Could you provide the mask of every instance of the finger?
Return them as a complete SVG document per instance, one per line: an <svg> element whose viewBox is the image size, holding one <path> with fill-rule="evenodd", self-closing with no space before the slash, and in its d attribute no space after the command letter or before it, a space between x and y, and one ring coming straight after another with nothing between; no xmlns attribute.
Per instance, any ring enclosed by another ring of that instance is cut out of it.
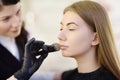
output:
<svg viewBox="0 0 120 80"><path fill-rule="evenodd" d="M33 38L29 40L26 44L26 46L28 46L34 42L35 40L35 38Z"/></svg>
<svg viewBox="0 0 120 80"><path fill-rule="evenodd" d="M35 53L36 57L38 55L43 55L48 53L48 52L43 50L41 51L37 51L39 52Z"/></svg>
<svg viewBox="0 0 120 80"><path fill-rule="evenodd" d="M30 47L31 51L32 54L37 54L42 48L44 44L44 42L42 41L35 41L31 44L33 45L30 45L31 49Z"/></svg>
<svg viewBox="0 0 120 80"><path fill-rule="evenodd" d="M34 46L38 47L40 49L44 44L44 42L42 41L36 41L38 40L34 41Z"/></svg>
<svg viewBox="0 0 120 80"><path fill-rule="evenodd" d="M29 40L25 46L25 51L24 58L23 67L24 65L23 70L29 68L29 66L31 65L32 59L31 61L31 56L30 51L31 53L30 48L29 50L31 43L32 45L35 40L35 38L31 38L33 39Z"/></svg>
<svg viewBox="0 0 120 80"><path fill-rule="evenodd" d="M44 60L48 55L49 54L45 54L41 56L37 59L36 60L30 71L33 72L35 72L41 65Z"/></svg>
<svg viewBox="0 0 120 80"><path fill-rule="evenodd" d="M39 63L45 59L48 55L48 53L42 55L37 59L37 63L38 61Z"/></svg>

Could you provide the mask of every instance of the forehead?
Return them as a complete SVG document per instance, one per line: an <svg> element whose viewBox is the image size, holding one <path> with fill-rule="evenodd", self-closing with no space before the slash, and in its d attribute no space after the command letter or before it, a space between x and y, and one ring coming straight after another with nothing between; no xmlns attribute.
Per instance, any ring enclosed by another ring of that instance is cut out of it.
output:
<svg viewBox="0 0 120 80"><path fill-rule="evenodd" d="M2 10L0 10L0 17L7 16L7 15L11 15L21 8L21 4L20 3L16 3L18 4L12 5L3 6Z"/></svg>
<svg viewBox="0 0 120 80"><path fill-rule="evenodd" d="M72 11L67 11L63 16L61 23L66 24L70 22L74 22L80 25L86 24L86 22L76 13Z"/></svg>

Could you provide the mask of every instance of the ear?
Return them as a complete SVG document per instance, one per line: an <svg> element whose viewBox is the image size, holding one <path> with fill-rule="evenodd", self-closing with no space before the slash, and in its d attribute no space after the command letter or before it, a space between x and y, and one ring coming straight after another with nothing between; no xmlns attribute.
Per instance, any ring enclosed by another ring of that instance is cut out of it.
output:
<svg viewBox="0 0 120 80"><path fill-rule="evenodd" d="M99 38L97 33L96 31L93 35L92 46L95 46L99 44Z"/></svg>

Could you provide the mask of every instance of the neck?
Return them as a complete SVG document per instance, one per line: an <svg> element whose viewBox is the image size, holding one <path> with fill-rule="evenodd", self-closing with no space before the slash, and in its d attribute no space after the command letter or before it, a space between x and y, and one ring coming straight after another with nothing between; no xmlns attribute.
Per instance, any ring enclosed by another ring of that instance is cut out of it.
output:
<svg viewBox="0 0 120 80"><path fill-rule="evenodd" d="M98 69L99 67L100 69L100 65L101 66L96 57L96 55L94 51L90 52L79 57L75 58L77 62L78 66L78 72L81 73L87 73L92 72Z"/></svg>

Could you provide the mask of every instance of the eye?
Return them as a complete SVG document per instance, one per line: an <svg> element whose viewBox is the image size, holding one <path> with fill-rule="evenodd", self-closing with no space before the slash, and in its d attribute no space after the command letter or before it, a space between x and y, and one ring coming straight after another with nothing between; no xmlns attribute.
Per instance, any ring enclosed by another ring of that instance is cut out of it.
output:
<svg viewBox="0 0 120 80"><path fill-rule="evenodd" d="M21 10L18 10L16 14L16 15L20 16L21 14Z"/></svg>
<svg viewBox="0 0 120 80"><path fill-rule="evenodd" d="M64 29L60 28L60 32L61 31Z"/></svg>
<svg viewBox="0 0 120 80"><path fill-rule="evenodd" d="M63 29L63 26L60 24L60 31L64 30Z"/></svg>
<svg viewBox="0 0 120 80"><path fill-rule="evenodd" d="M69 23L68 25L68 29L69 31L73 31L76 30L76 24L74 23Z"/></svg>
<svg viewBox="0 0 120 80"><path fill-rule="evenodd" d="M69 29L69 31L74 31L76 29Z"/></svg>
<svg viewBox="0 0 120 80"><path fill-rule="evenodd" d="M69 31L75 31L76 29L76 27L72 25L71 24L68 28Z"/></svg>
<svg viewBox="0 0 120 80"><path fill-rule="evenodd" d="M10 18L10 17L6 17L1 21L8 22Z"/></svg>

